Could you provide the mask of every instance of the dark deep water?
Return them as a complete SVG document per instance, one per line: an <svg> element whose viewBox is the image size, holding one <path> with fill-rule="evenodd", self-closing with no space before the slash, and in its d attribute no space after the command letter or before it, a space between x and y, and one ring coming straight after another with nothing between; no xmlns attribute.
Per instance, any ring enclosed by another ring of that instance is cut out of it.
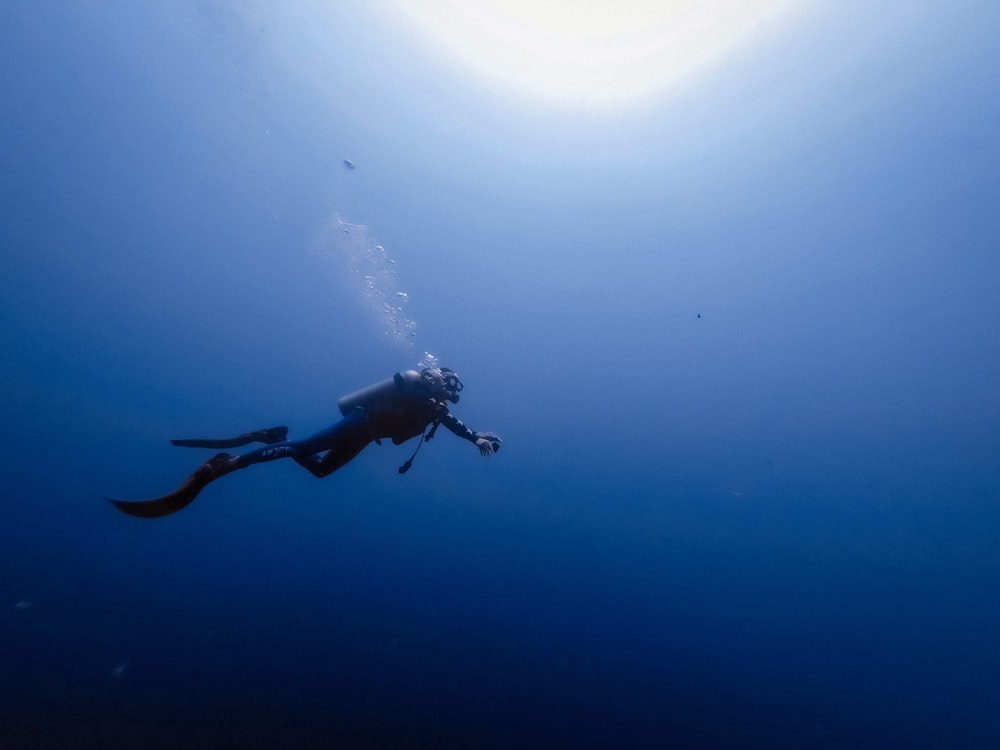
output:
<svg viewBox="0 0 1000 750"><path fill-rule="evenodd" d="M760 50L745 51L699 85L620 118L547 113L478 93L356 10L330 10L327 30L310 5L12 3L0 10L0 194L3 495L0 556L0 748L313 748L994 747L1000 745L1000 509L1000 167L997 9L977 2L811 11ZM168 491L211 453L169 446L168 437L221 436L283 423L299 438L336 420L338 396L417 363L430 350L467 385L454 412L474 428L503 435L501 454L486 460L442 429L403 477L395 471L414 447L372 446L343 470L320 482L285 460L224 477L179 515L148 522L117 515L101 495L141 498Z"/></svg>

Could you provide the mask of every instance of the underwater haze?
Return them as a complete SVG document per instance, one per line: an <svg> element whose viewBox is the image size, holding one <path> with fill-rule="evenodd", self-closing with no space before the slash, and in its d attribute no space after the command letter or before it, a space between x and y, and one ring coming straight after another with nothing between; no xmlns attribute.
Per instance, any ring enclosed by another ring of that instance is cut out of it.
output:
<svg viewBox="0 0 1000 750"><path fill-rule="evenodd" d="M724 3L696 30L668 38L688 12L628 32L599 21L644 56L623 66L585 36L603 70L559 79L582 58L552 36L594 4L557 4L553 28L514 22L504 3L465 4L476 13L431 16L436 3L12 0L0 7L0 288L2 512L0 532L0 748L1000 748L1000 3L972 0L799 0L730 24L748 3ZM400 474L416 443L372 445L342 470L319 481L288 460L252 466L209 485L192 505L164 519L120 515L104 498L144 499L170 492L212 452L170 445L169 438L219 438L281 424L300 439L337 421L339 396L428 361L455 369L466 386L453 412L474 430L495 430L505 442L494 457L442 430Z"/></svg>

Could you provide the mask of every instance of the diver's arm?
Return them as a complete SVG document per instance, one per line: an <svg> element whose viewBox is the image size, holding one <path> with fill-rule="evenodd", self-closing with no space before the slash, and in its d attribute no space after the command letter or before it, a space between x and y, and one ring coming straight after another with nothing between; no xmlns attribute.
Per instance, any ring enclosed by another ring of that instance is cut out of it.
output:
<svg viewBox="0 0 1000 750"><path fill-rule="evenodd" d="M454 434L475 444L483 456L489 456L499 450L501 439L493 432L476 432L471 430L448 411L439 418L441 423Z"/></svg>

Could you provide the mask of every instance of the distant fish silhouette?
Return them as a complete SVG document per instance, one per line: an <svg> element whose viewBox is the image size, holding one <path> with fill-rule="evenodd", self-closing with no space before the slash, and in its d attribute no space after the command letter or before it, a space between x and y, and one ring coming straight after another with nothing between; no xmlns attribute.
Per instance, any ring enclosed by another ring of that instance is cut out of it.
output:
<svg viewBox="0 0 1000 750"><path fill-rule="evenodd" d="M355 165L353 161L349 159L343 159L343 163L348 169L353 170L355 169Z"/></svg>

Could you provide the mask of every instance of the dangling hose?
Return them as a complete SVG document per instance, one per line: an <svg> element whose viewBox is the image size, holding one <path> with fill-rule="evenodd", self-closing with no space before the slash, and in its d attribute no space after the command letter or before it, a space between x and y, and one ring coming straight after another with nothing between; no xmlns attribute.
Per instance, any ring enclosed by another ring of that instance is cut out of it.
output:
<svg viewBox="0 0 1000 750"><path fill-rule="evenodd" d="M397 469L400 474L405 474L411 467L413 462L423 443L432 439L440 422L436 420L428 426L430 430L426 427L415 450L409 459Z"/></svg>

